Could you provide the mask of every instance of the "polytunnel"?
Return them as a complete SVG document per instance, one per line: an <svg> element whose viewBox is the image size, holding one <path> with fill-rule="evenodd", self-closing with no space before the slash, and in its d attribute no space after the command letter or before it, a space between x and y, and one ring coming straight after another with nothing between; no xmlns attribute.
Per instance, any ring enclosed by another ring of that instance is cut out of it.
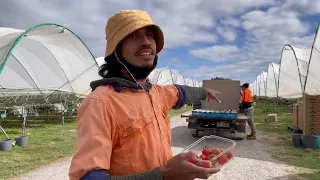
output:
<svg viewBox="0 0 320 180"><path fill-rule="evenodd" d="M256 78L256 88L257 86L256 91L256 95L259 96L260 96L260 78L261 74L259 74Z"/></svg>
<svg viewBox="0 0 320 180"><path fill-rule="evenodd" d="M311 51L310 49L302 49L294 47L290 45L285 45L283 48L281 55L280 64L279 76L278 85L278 95L279 97L288 98L292 98L301 97L304 88L304 84L303 81L305 80L307 73L307 69L310 55Z"/></svg>
<svg viewBox="0 0 320 180"><path fill-rule="evenodd" d="M255 95L254 92L255 87L254 86L254 82L250 82L252 83L249 83L249 87L253 96Z"/></svg>
<svg viewBox="0 0 320 180"><path fill-rule="evenodd" d="M319 34L320 25L318 25L318 26L314 41L312 46L312 50L308 67L307 76L305 86L305 93L315 95L319 95L320 93L320 73L319 69L320 65L320 32Z"/></svg>
<svg viewBox="0 0 320 180"><path fill-rule="evenodd" d="M253 97L255 94L255 89L256 89L255 85L255 81L254 81L250 83L250 87L249 88L251 89Z"/></svg>
<svg viewBox="0 0 320 180"><path fill-rule="evenodd" d="M271 97L277 97L278 87L276 86L278 86L279 68L280 67L279 64L273 63L269 63L267 75L266 90L266 96Z"/></svg>
<svg viewBox="0 0 320 180"><path fill-rule="evenodd" d="M256 95L259 96L260 96L260 88L259 84L260 80L260 74L258 75L257 76L255 80L256 89L255 92L256 90Z"/></svg>
<svg viewBox="0 0 320 180"><path fill-rule="evenodd" d="M157 84L157 82L159 78L161 69L155 69L149 74L148 78L152 84Z"/></svg>
<svg viewBox="0 0 320 180"><path fill-rule="evenodd" d="M202 83L198 82L200 81L195 81L195 87L202 87Z"/></svg>
<svg viewBox="0 0 320 180"><path fill-rule="evenodd" d="M190 78L187 78L185 79L186 85L191 86L195 86L195 84L194 80Z"/></svg>
<svg viewBox="0 0 320 180"><path fill-rule="evenodd" d="M256 92L257 88L256 83L256 78L251 84L250 88L252 92L253 97L254 96L258 94Z"/></svg>
<svg viewBox="0 0 320 180"><path fill-rule="evenodd" d="M158 70L159 74L157 79L156 84L163 85L169 85L174 84L171 70L170 69L166 67L167 68L159 68Z"/></svg>
<svg viewBox="0 0 320 180"><path fill-rule="evenodd" d="M183 75L180 73L182 72L180 72L175 69L171 70L173 81L174 84L185 85L186 85L185 79Z"/></svg>
<svg viewBox="0 0 320 180"><path fill-rule="evenodd" d="M267 72L263 71L262 71L260 75L259 90L260 88L260 96L266 96L266 88L267 76Z"/></svg>
<svg viewBox="0 0 320 180"><path fill-rule="evenodd" d="M66 27L56 24L39 24L27 30L23 30L10 28L0 28L0 62L1 66L0 73L0 85L2 89L2 93L16 92L20 94L24 92L32 92L36 94L43 94L60 91L59 92L73 93L79 96L85 96L91 92L90 82L100 78L98 75L98 67L94 57L88 48L78 36Z"/></svg>
<svg viewBox="0 0 320 180"><path fill-rule="evenodd" d="M99 67L103 65L104 63L105 65L104 57L99 57L95 59Z"/></svg>

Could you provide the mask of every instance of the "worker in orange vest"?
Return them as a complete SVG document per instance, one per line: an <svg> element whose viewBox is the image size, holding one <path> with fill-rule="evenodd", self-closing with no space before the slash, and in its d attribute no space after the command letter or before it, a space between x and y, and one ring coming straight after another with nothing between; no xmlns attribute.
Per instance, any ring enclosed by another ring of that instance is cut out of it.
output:
<svg viewBox="0 0 320 180"><path fill-rule="evenodd" d="M254 116L253 99L252 94L249 88L249 83L246 83L241 86L241 88L242 92L240 102L239 108L240 112L244 112L247 117L249 118L247 122L251 129L251 134L247 136L247 139L256 139L256 128L254 122Z"/></svg>

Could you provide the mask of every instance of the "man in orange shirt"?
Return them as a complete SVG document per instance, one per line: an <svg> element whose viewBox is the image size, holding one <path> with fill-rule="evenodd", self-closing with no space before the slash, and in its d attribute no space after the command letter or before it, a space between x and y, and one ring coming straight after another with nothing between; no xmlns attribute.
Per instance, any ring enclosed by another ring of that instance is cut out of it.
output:
<svg viewBox="0 0 320 180"><path fill-rule="evenodd" d="M174 180L178 179L191 180L199 177L204 179L220 170L215 168L202 168L187 162L188 159L196 155L192 152L182 153L173 157L171 150L171 137L170 120L167 115L168 111L173 108L177 109L188 103L203 100L207 98L220 102L217 97L220 93L210 89L177 85L160 86L151 84L147 77L156 66L158 59L157 55L162 49L164 45L164 37L161 28L153 23L150 17L146 12L137 10L123 10L111 17L107 22L106 31L107 46L105 56L106 63L101 68L99 72L103 79L94 81L90 84L92 91L84 100L78 110L77 119L77 135L76 150L71 163L69 174L70 180L103 180L107 179L114 180L138 179L155 180Z"/></svg>
<svg viewBox="0 0 320 180"><path fill-rule="evenodd" d="M251 129L251 134L247 136L247 139L256 139L256 128L254 122L254 113L253 102L253 98L251 92L249 88L249 83L246 83L241 86L242 92L240 101L240 105L239 107L240 111L244 112L245 114L249 119L247 122Z"/></svg>

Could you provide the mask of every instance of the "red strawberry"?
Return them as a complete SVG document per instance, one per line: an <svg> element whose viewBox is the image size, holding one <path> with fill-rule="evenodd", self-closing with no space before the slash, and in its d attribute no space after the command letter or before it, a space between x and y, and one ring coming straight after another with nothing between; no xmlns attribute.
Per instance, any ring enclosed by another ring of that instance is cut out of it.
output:
<svg viewBox="0 0 320 180"><path fill-rule="evenodd" d="M217 156L214 154L209 154L211 155L207 156L207 160L213 159Z"/></svg>
<svg viewBox="0 0 320 180"><path fill-rule="evenodd" d="M221 150L217 148L216 148L214 149L213 149L212 153L217 155L221 153Z"/></svg>
<svg viewBox="0 0 320 180"><path fill-rule="evenodd" d="M222 165L226 163L227 161L228 163L228 159L226 155L224 154L222 155L218 158L218 163Z"/></svg>
<svg viewBox="0 0 320 180"><path fill-rule="evenodd" d="M191 158L187 160L189 161L189 162L196 165L198 161L197 162L196 158Z"/></svg>
<svg viewBox="0 0 320 180"><path fill-rule="evenodd" d="M205 160L203 160L200 165L201 167L206 168L211 168L212 166L212 165L211 161Z"/></svg>
<svg viewBox="0 0 320 180"><path fill-rule="evenodd" d="M201 154L200 157L202 160L206 160L207 158L205 155Z"/></svg>
<svg viewBox="0 0 320 180"><path fill-rule="evenodd" d="M209 149L206 145L204 149L203 147L202 154L206 156L207 156L211 154L211 152L210 147Z"/></svg>
<svg viewBox="0 0 320 180"><path fill-rule="evenodd" d="M228 158L229 159L231 159L233 156L232 152L227 152L226 155Z"/></svg>

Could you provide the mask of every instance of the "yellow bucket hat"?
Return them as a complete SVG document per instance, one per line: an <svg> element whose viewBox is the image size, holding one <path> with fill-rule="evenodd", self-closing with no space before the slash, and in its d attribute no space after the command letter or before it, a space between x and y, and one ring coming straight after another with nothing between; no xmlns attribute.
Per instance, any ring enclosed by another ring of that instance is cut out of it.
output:
<svg viewBox="0 0 320 180"><path fill-rule="evenodd" d="M156 39L156 51L157 55L163 48L164 44L164 38L163 33L161 29L158 25L154 24L151 18L147 13L147 12L139 10L121 10L121 11L114 15L108 20L105 31L106 35L107 45L106 49L105 56L109 56L110 55L115 51L117 46L121 40L122 40L127 36L137 30L141 28L149 26L153 26L155 27Z"/></svg>

